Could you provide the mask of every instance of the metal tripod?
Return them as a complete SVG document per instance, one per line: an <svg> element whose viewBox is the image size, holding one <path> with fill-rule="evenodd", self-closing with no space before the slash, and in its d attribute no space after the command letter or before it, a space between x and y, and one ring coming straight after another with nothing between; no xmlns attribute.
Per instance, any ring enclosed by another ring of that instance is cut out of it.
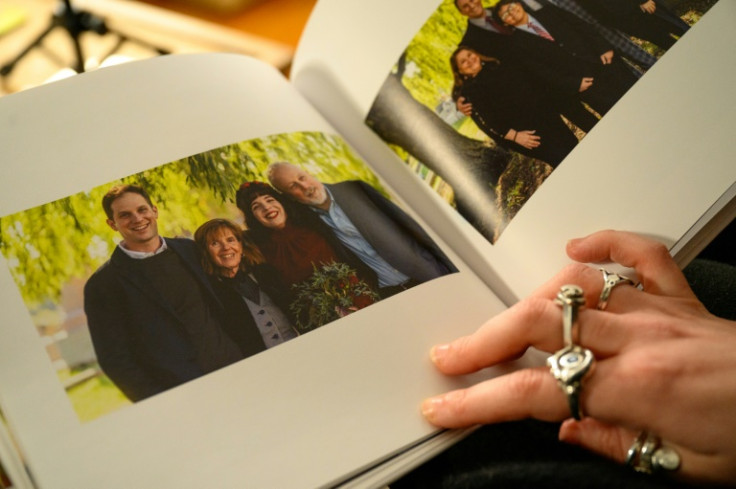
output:
<svg viewBox="0 0 736 489"><path fill-rule="evenodd" d="M101 36L110 33L117 35L118 40L114 47L105 55L103 59L117 51L124 42L131 41L146 47L160 54L168 54L168 51L151 45L143 41L113 30L108 27L103 19L87 11L74 9L71 4L71 0L64 0L53 15L50 23L46 29L14 58L0 68L0 76L7 76L12 72L18 62L35 48L40 46L47 35L57 28L65 28L71 39L75 54L75 60L73 68L77 73L85 72L85 60L80 42L80 35L85 32L94 32Z"/></svg>

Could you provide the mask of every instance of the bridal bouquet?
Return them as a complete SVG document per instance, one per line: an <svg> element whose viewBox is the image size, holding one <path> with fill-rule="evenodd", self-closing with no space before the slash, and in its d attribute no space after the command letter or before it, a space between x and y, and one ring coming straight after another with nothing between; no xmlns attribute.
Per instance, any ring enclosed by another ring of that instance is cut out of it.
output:
<svg viewBox="0 0 736 489"><path fill-rule="evenodd" d="M295 298L290 307L290 311L294 314L297 328L301 332L307 332L340 318L369 305L378 300L378 296L365 281L358 278L355 271L346 264L334 262L329 264L318 266L314 265L314 273L306 280L293 286L295 293Z"/></svg>

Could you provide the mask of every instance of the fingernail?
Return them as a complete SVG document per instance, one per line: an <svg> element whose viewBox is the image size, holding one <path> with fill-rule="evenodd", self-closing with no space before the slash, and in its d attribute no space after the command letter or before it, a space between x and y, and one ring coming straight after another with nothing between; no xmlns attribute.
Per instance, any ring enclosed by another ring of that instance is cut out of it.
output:
<svg viewBox="0 0 736 489"><path fill-rule="evenodd" d="M582 240L582 238L574 238L567 241L567 248L576 247Z"/></svg>
<svg viewBox="0 0 736 489"><path fill-rule="evenodd" d="M445 358L449 349L449 344L443 344L441 345L437 345L432 348L430 352L430 357L433 363L437 365Z"/></svg>
<svg viewBox="0 0 736 489"><path fill-rule="evenodd" d="M443 402L443 396L437 396L424 400L421 406L421 411L423 416L431 422L433 422L435 418L437 413L441 406Z"/></svg>
<svg viewBox="0 0 736 489"><path fill-rule="evenodd" d="M580 429L577 421L573 419L566 419L561 425L558 434L558 439L563 442L571 444L579 444L580 438Z"/></svg>

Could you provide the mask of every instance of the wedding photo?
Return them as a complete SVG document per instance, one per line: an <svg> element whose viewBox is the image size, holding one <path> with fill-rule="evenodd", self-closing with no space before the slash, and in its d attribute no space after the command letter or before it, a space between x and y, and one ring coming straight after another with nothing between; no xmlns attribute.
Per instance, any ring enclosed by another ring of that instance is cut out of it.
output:
<svg viewBox="0 0 736 489"><path fill-rule="evenodd" d="M150 397L280 345L422 283L458 270L414 219L395 204L374 175L340 137L319 132L297 132L239 142L187 157L41 206L1 218L2 251L61 384L81 421L87 421Z"/></svg>
<svg viewBox="0 0 736 489"><path fill-rule="evenodd" d="M432 172L432 186L442 188L445 199L490 242L495 244L510 221L544 181L608 111L640 79L717 0L649 0L645 2L588 0L444 0L406 47L386 79L365 121L409 166Z"/></svg>

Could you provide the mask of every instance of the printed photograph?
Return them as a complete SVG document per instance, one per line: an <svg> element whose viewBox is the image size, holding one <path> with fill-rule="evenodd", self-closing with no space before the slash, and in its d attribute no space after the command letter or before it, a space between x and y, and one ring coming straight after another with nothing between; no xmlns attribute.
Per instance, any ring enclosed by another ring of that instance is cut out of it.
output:
<svg viewBox="0 0 736 489"><path fill-rule="evenodd" d="M250 140L207 151L0 219L0 246L37 331L77 415L84 422L158 394L226 366L261 353L427 281L458 271L423 228L392 200L378 180L340 137L316 132L298 132Z"/></svg>
<svg viewBox="0 0 736 489"><path fill-rule="evenodd" d="M381 88L366 119L366 123L491 243L495 243L511 220L543 182L608 111L688 30L717 0L444 0L402 53Z"/></svg>

